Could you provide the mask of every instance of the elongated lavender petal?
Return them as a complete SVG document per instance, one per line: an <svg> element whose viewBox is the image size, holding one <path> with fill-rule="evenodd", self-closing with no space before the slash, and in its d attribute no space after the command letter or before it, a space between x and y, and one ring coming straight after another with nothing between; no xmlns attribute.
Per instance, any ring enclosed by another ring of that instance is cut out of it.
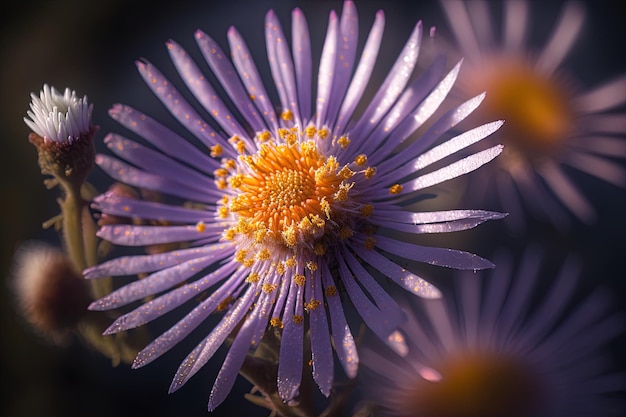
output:
<svg viewBox="0 0 626 417"><path fill-rule="evenodd" d="M226 134L230 136L238 135L242 137L248 136L244 129L237 121L235 117L219 97L216 91L207 80L205 76L193 60L184 49L173 40L167 42L168 51L172 60L176 67L178 73L194 96L219 124ZM232 152L231 157L237 156L231 149L228 150Z"/></svg>
<svg viewBox="0 0 626 417"><path fill-rule="evenodd" d="M303 118L308 119L311 115L311 105L312 95L311 91L312 75L312 62L310 36L308 26L304 15L300 9L297 8L292 11L292 46L294 61L294 67L300 108Z"/></svg>
<svg viewBox="0 0 626 417"><path fill-rule="evenodd" d="M407 243L378 235L376 238L376 247L393 254L416 261L447 267L458 269L477 270L490 268L494 267L493 263L478 256L467 252L444 248L428 247Z"/></svg>
<svg viewBox="0 0 626 417"><path fill-rule="evenodd" d="M173 85L170 81L166 79L158 69L148 62L137 61L136 65L139 71L146 83L153 91L170 112L180 123L203 143L206 147L210 147L216 144L220 144L224 149L230 146L223 136L214 131L210 126L189 104Z"/></svg>
<svg viewBox="0 0 626 417"><path fill-rule="evenodd" d="M201 194L194 190L194 188L180 182L142 171L117 159L106 155L98 154L96 157L96 162L108 175L117 180L136 187L157 191L191 200L209 204L214 202L218 194L214 191L210 189ZM213 198L212 194L217 194Z"/></svg>
<svg viewBox="0 0 626 417"><path fill-rule="evenodd" d="M346 320L336 287L329 269L326 263L322 263L322 277L325 293L325 298L327 302L331 321L331 332L334 343L335 350L346 375L350 378L356 377L359 363L359 357L355 342Z"/></svg>
<svg viewBox="0 0 626 417"><path fill-rule="evenodd" d="M231 261L217 270L194 282L177 288L161 296L146 303L132 311L118 318L105 330L104 334L112 334L141 326L171 311L194 297L198 296L209 288L215 285L233 273L238 265L236 262Z"/></svg>
<svg viewBox="0 0 626 417"><path fill-rule="evenodd" d="M203 234L209 234L210 232L219 233L223 230L223 226L212 224L208 224L204 230L199 231L197 226L144 226L122 225L106 225L101 227L96 235L115 244L129 246L141 246L173 242L190 241L203 237Z"/></svg>
<svg viewBox="0 0 626 417"><path fill-rule="evenodd" d="M330 12L329 23L324 44L318 73L317 96L316 105L317 125L320 126L327 124L327 112L331 103L330 100L331 92L335 75L335 61L337 54L337 46L339 33L338 20L336 13L333 11Z"/></svg>
<svg viewBox="0 0 626 417"><path fill-rule="evenodd" d="M291 282L283 319L284 327L281 340L280 353L280 357L278 365L278 392L280 397L286 402L294 398L298 395L302 376L303 352L303 308L302 304L303 294L303 287L296 285L295 281Z"/></svg>
<svg viewBox="0 0 626 417"><path fill-rule="evenodd" d="M199 29L195 33L195 38L198 45L203 56L226 91L246 120L256 132L262 130L264 126L263 120L257 111L246 92L241 82L233 65L217 43L210 37ZM244 140L248 137L244 136L240 138ZM251 142L246 144L252 146Z"/></svg>
<svg viewBox="0 0 626 417"><path fill-rule="evenodd" d="M215 213L212 211L187 208L149 201L137 200L130 198L122 197L110 191L95 198L92 204L92 208L107 214L125 217L133 217L151 220L185 223L193 223L214 221Z"/></svg>
<svg viewBox="0 0 626 417"><path fill-rule="evenodd" d="M222 250L226 253L229 253L222 243L221 244L174 251L160 254L148 255L127 256L119 257L90 268L84 271L85 277L89 279L113 276L131 275L140 273L157 271L186 261L191 259L198 258L205 256L212 252ZM231 246L230 251L234 251Z"/></svg>
<svg viewBox="0 0 626 417"><path fill-rule="evenodd" d="M330 335L322 291L322 281L318 270L313 273L312 279L309 279L305 295L307 300L313 300L322 303L308 309L310 330L310 338L312 358L312 368L313 378L317 384L321 393L328 397L331 391L333 380L334 371L333 362L333 354L330 340Z"/></svg>
<svg viewBox="0 0 626 417"><path fill-rule="evenodd" d="M216 167L220 166L218 162L202 152L195 146L158 122L146 115L136 110L129 106L119 104L115 104L109 111L109 115L115 120L130 130L138 134L165 154L184 162L188 164L197 170L206 174L211 174Z"/></svg>

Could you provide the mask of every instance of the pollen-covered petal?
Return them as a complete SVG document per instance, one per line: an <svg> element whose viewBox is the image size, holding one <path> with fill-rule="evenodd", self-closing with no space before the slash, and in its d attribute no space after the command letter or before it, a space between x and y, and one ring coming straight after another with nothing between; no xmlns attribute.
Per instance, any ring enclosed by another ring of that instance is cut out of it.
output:
<svg viewBox="0 0 626 417"><path fill-rule="evenodd" d="M183 48L172 39L167 42L168 51L178 73L194 96L211 116L216 120L229 137L236 135L243 136L247 135L244 129L238 122L235 116L226 106L195 62ZM231 152L231 157L237 156L231 149L227 150Z"/></svg>
<svg viewBox="0 0 626 417"><path fill-rule="evenodd" d="M422 246L404 242L378 235L376 235L375 247L390 253L403 257L403 258L435 265L458 269L477 270L492 268L495 267L493 263L474 254L462 251L444 248Z"/></svg>
<svg viewBox="0 0 626 417"><path fill-rule="evenodd" d="M140 280L134 281L112 292L106 296L95 301L89 306L89 310L108 310L120 307L147 296L158 293L174 286L197 274L220 259L219 256L212 255L204 257L192 259L171 267L155 272L148 276Z"/></svg>
<svg viewBox="0 0 626 417"><path fill-rule="evenodd" d="M106 214L132 218L139 218L149 220L167 221L177 223L192 223L213 221L215 214L213 211L193 209L150 201L146 201L123 197L113 192L107 192L96 197L93 201L91 207Z"/></svg>
<svg viewBox="0 0 626 417"><path fill-rule="evenodd" d="M272 75L277 89L279 93L281 104L284 110L290 110L296 118L295 122L302 126L298 103L296 88L295 72L293 64L287 44L286 39L279 21L275 13L271 9L266 15L265 33L268 58Z"/></svg>
<svg viewBox="0 0 626 417"><path fill-rule="evenodd" d="M313 273L313 277L308 280L305 295L307 300L314 300L322 303L308 309L309 317L310 337L312 360L312 370L313 378L317 384L321 393L328 397L331 391L333 380L334 369L333 364L333 354L330 340L329 324L327 318L327 313L323 303L322 280L321 280L319 269Z"/></svg>
<svg viewBox="0 0 626 417"><path fill-rule="evenodd" d="M363 245L355 246L355 251L360 258L399 285L412 293L418 296L429 299L441 298L442 294L436 287L425 280L393 262L375 250L368 250Z"/></svg>
<svg viewBox="0 0 626 417"><path fill-rule="evenodd" d="M161 124L152 118L136 110L129 106L120 104L115 104L109 111L109 116L125 127L139 135L166 155L188 164L197 170L206 174L210 174L219 166L218 162L202 152L188 141Z"/></svg>
<svg viewBox="0 0 626 417"><path fill-rule="evenodd" d="M351 117L367 86L377 58L383 34L385 22L384 14L381 10L375 14L375 19L363 49L360 59L342 103L336 124L337 134L343 133L347 126L349 118Z"/></svg>
<svg viewBox="0 0 626 417"><path fill-rule="evenodd" d="M367 296L355 281L352 271L349 270L347 264L342 259L338 259L341 277L341 281L344 285L351 301L357 311L367 325L381 340L386 341L400 323L391 323L386 320L385 316L385 312L380 310L377 306L370 301Z"/></svg>
<svg viewBox="0 0 626 417"><path fill-rule="evenodd" d="M132 311L118 318L105 330L104 334L112 334L138 327L160 317L181 305L192 298L197 296L224 279L234 272L239 263L231 261L200 279L189 284L177 288L144 304ZM205 308L212 307L214 310L216 306L221 300L217 296L211 305L205 305Z"/></svg>
<svg viewBox="0 0 626 417"><path fill-rule="evenodd" d="M83 273L86 279L100 278L110 276L115 276L132 275L147 272L151 272L169 267L191 259L204 257L212 252L221 251L225 254L233 252L234 248L227 249L221 244L188 249L173 251L161 254L129 256L124 256L107 261L93 267L86 269Z"/></svg>
<svg viewBox="0 0 626 417"><path fill-rule="evenodd" d="M445 167L421 176L402 185L403 185L405 192L410 192L419 190L457 177L473 171L492 160L500 154L503 149L503 145L498 145L483 151L479 152L455 162Z"/></svg>
<svg viewBox="0 0 626 417"><path fill-rule="evenodd" d="M258 317L253 315L247 319L235 337L217 377L214 385L211 391L208 403L208 410L212 411L221 404L230 392L234 384L240 369L250 349L250 342Z"/></svg>
<svg viewBox="0 0 626 417"><path fill-rule="evenodd" d="M284 328L282 335L279 355L278 372L278 391L279 395L283 401L290 401L298 395L302 377L303 351L303 336L304 332L303 313L303 287L296 284L295 280L291 282L283 317Z"/></svg>
<svg viewBox="0 0 626 417"><path fill-rule="evenodd" d="M202 193L198 193L194 187L180 182L174 179L166 178L156 174L146 172L136 168L116 158L106 155L98 154L95 161L101 169L114 179L133 186L150 190L157 191L191 200L209 204L214 202L219 196L216 191L209 189Z"/></svg>
<svg viewBox="0 0 626 417"><path fill-rule="evenodd" d="M224 284L220 286L205 300L201 302L191 311L169 329L155 339L143 349L139 352L132 365L133 368L140 368L150 363L172 348L192 332L196 328L205 321L208 316L213 313L222 301L232 294L237 285L241 283L246 276L241 273L235 272ZM228 311L222 321L222 323L235 312L242 302L239 298ZM191 353L195 359L197 357L196 353L200 351L205 344L207 339L199 344ZM224 339L215 345L215 350L220 346ZM247 309L250 306L247 303L243 309ZM206 338L216 337L210 335ZM219 324L214 330L218 328Z"/></svg>
<svg viewBox="0 0 626 417"><path fill-rule="evenodd" d="M213 181L208 177L174 160L169 157L136 142L127 139L119 135L110 133L102 140L112 152L138 168L148 172L152 172L157 171L160 176L172 179L172 181L181 182L191 188L195 188L197 193L201 193L207 190L215 190L216 188Z"/></svg>
<svg viewBox="0 0 626 417"><path fill-rule="evenodd" d="M230 27L227 34L230 48L234 64L247 90L249 96L259 110L265 121L266 126L274 131L278 128L276 115L273 107L251 55L245 42L241 36L234 27Z"/></svg>
<svg viewBox="0 0 626 417"><path fill-rule="evenodd" d="M331 324L331 332L334 344L334 348L345 373L350 378L356 378L359 363L359 356L353 336L347 323L341 302L336 287L329 269L326 263L322 263L322 273L321 273L325 294L325 298L327 302Z"/></svg>
<svg viewBox="0 0 626 417"><path fill-rule="evenodd" d="M412 74L414 68L418 58L422 37L422 22L419 21L410 36L389 73L382 84L362 116L352 130L352 134L366 137L374 128L396 101L402 92Z"/></svg>
<svg viewBox="0 0 626 417"><path fill-rule="evenodd" d="M310 37L308 25L304 13L297 8L292 11L292 47L297 88L299 100L299 104L303 117L309 118L311 114L311 105L312 95L311 91L312 81L312 59Z"/></svg>
<svg viewBox="0 0 626 417"><path fill-rule="evenodd" d="M98 237L105 239L115 244L130 246L141 246L165 243L188 241L192 241L203 237L204 233L209 234L210 232L221 233L223 229L223 225L215 224L207 224L203 231L199 231L197 226L145 226L123 225L106 225L101 227L97 233Z"/></svg>
<svg viewBox="0 0 626 417"><path fill-rule="evenodd" d="M228 55L224 53L218 44L209 36L198 29L195 33L195 39L204 58L211 68L218 79L220 83L234 103L237 103L237 108L255 131L260 131L265 127L262 119L243 86L232 63L227 59Z"/></svg>
<svg viewBox="0 0 626 417"><path fill-rule="evenodd" d="M229 146L224 137L215 132L209 125L193 108L173 85L170 81L166 79L160 71L150 63L146 61L137 61L136 65L141 75L147 84L175 118L188 130L202 142L207 148L219 143L225 147Z"/></svg>

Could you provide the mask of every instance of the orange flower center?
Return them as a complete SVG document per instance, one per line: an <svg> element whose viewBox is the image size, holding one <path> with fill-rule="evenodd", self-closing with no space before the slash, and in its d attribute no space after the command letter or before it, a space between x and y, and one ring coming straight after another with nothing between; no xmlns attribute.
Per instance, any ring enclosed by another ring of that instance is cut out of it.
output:
<svg viewBox="0 0 626 417"><path fill-rule="evenodd" d="M468 355L450 359L440 368L441 379L435 382L419 380L416 385L408 390L404 403L410 416L447 417L531 417L536 415L541 395L538 378L518 360L497 355L488 355Z"/></svg>

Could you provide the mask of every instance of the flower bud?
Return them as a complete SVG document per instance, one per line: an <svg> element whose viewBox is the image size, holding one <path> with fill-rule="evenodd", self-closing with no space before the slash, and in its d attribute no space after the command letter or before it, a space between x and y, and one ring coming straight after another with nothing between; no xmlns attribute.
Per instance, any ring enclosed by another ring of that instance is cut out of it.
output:
<svg viewBox="0 0 626 417"><path fill-rule="evenodd" d="M33 130L28 139L38 150L40 167L43 174L52 175L61 181L67 181L80 186L94 166L95 154L93 137L98 128L91 124L91 117L93 106L88 104L86 95L81 99L77 97L76 92L66 88L62 96L55 88L45 85L38 98L35 94L31 94L32 101L24 121Z"/></svg>
<svg viewBox="0 0 626 417"><path fill-rule="evenodd" d="M87 307L91 301L87 282L75 268L70 260L61 250L41 242L25 244L15 253L13 282L19 310L28 323L45 336L58 343L63 342L70 333L88 312Z"/></svg>

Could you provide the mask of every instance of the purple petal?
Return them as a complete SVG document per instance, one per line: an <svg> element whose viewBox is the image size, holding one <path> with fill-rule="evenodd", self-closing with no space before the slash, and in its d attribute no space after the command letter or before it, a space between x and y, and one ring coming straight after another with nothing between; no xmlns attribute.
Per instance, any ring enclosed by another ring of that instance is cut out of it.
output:
<svg viewBox="0 0 626 417"><path fill-rule="evenodd" d="M302 116L307 119L311 116L311 104L312 64L312 60L310 38L308 26L304 15L300 9L297 8L292 11L292 46L297 87L299 99L299 104Z"/></svg>
<svg viewBox="0 0 626 417"><path fill-rule="evenodd" d="M279 395L283 401L290 401L298 395L302 378L303 356L303 332L304 323L301 321L297 323L293 320L295 315L303 317L303 287L296 285L294 280L290 285L289 294L285 308L283 320L284 326L282 334L279 356L278 371L278 391Z"/></svg>
<svg viewBox="0 0 626 417"><path fill-rule="evenodd" d="M108 261L87 269L84 272L85 278L91 279L112 276L120 276L133 275L146 272L150 272L163 269L191 259L203 257L212 252L218 249L223 250L224 244L221 243L216 245L187 249L152 255L127 256L121 257ZM230 251L234 252L232 245Z"/></svg>
<svg viewBox="0 0 626 417"><path fill-rule="evenodd" d="M467 252L444 248L428 247L402 242L397 240L378 235L376 235L376 247L385 251L402 257L414 261L422 262L439 266L448 267L457 269L478 270L492 268L495 267L491 262L476 255Z"/></svg>
<svg viewBox="0 0 626 417"><path fill-rule="evenodd" d="M194 168L206 174L212 174L213 170L219 166L219 162L209 157L187 141L172 131L148 116L126 105L116 104L109 111L109 115L115 120L130 130L136 133L142 137L164 153L170 156L188 164Z"/></svg>
<svg viewBox="0 0 626 417"><path fill-rule="evenodd" d="M225 149L231 147L224 137L214 131L209 125L190 105L173 86L173 84L168 80L152 65L148 62L137 61L136 64L139 71L147 84L175 118L188 130L202 142L207 148L219 143Z"/></svg>
<svg viewBox="0 0 626 417"><path fill-rule="evenodd" d="M376 251L367 249L362 245L355 245L354 249L358 256L362 258L366 263L370 265L402 287L418 296L429 299L441 298L441 292L433 285L422 278L417 276L398 265Z"/></svg>
<svg viewBox="0 0 626 417"><path fill-rule="evenodd" d="M142 246L165 243L188 241L192 241L212 232L220 234L223 230L224 226L219 224L207 224L202 232L195 226L145 226L123 225L106 225L101 227L98 232L97 236L110 242L116 244L128 246Z"/></svg>
<svg viewBox="0 0 626 417"><path fill-rule="evenodd" d="M239 265L236 261L231 261L213 272L200 279L170 291L165 294L150 301L130 312L118 318L107 328L103 334L107 335L116 333L141 326L157 318L182 305L187 301L198 296L208 289L232 274ZM211 307L214 309L221 300L217 295L211 305L204 305L205 308Z"/></svg>
<svg viewBox="0 0 626 417"><path fill-rule="evenodd" d="M314 274L312 278L307 281L306 296L308 300L313 299L322 302L317 308L309 309L310 338L312 357L313 378L317 384L321 392L328 397L332 387L334 373L333 356L330 338L326 309L323 304L322 285L319 269L312 274Z"/></svg>
<svg viewBox="0 0 626 417"><path fill-rule="evenodd" d="M232 63L214 40L199 29L195 33L196 41L203 56L224 89L247 121L255 131L261 131L264 127L264 123L245 90ZM248 146L253 146L249 142ZM245 136L240 139L246 139Z"/></svg>

